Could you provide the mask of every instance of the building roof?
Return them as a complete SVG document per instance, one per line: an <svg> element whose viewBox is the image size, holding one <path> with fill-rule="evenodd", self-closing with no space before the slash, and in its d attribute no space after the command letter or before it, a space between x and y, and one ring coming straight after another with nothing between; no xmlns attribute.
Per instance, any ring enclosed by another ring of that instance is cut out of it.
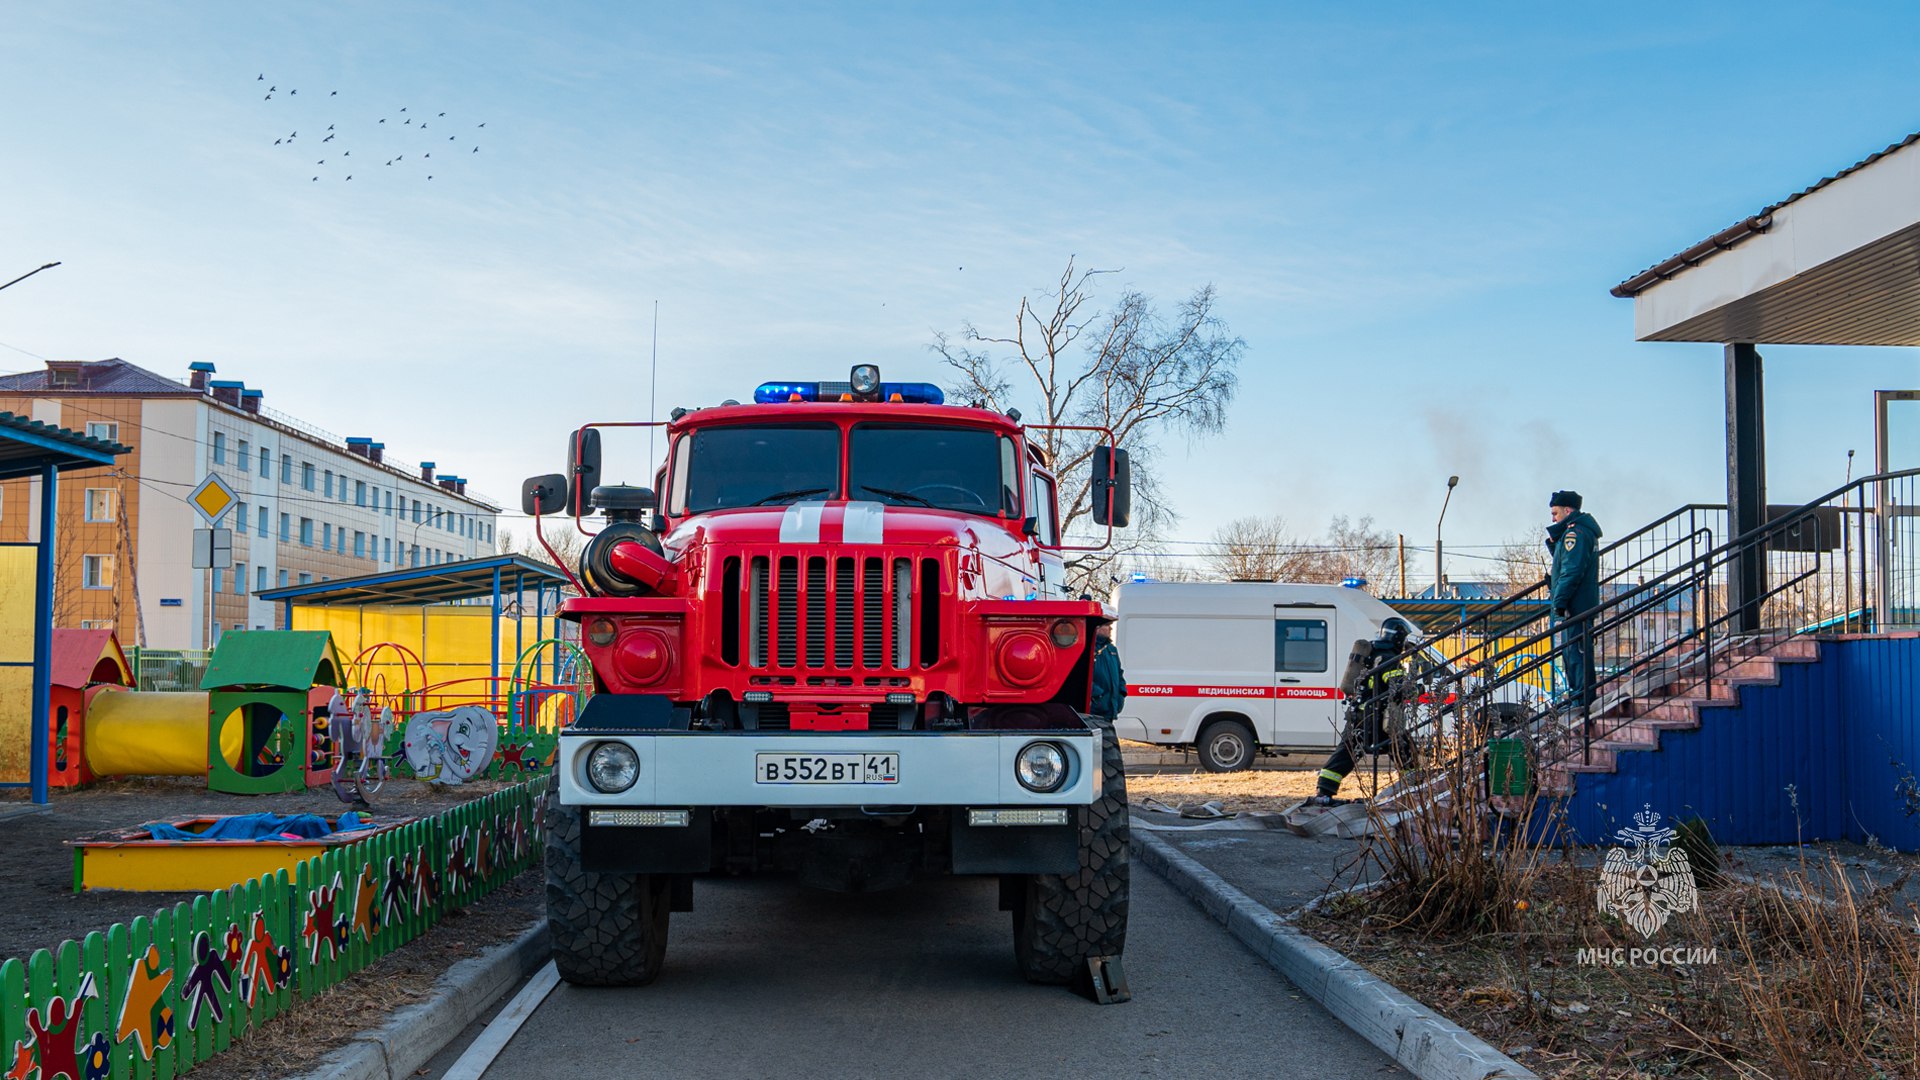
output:
<svg viewBox="0 0 1920 1080"><path fill-rule="evenodd" d="M131 452L131 448L110 440L100 439L9 412L0 411L0 480L37 475L49 464L62 471L111 465L116 456Z"/></svg>
<svg viewBox="0 0 1920 1080"><path fill-rule="evenodd" d="M119 358L90 362L51 362L47 368L0 377L0 392L18 392L103 395L173 395L194 397L202 394L187 385L152 372ZM54 384L54 372L63 368L75 369L79 375L74 385Z"/></svg>
<svg viewBox="0 0 1920 1080"><path fill-rule="evenodd" d="M271 602L293 602L304 606L417 605L492 597L496 571L503 594L517 585L568 585L568 578L554 566L519 555L498 555L274 589L256 593L257 598Z"/></svg>
<svg viewBox="0 0 1920 1080"><path fill-rule="evenodd" d="M330 632L323 630L274 630L270 631L228 631L219 637L200 686L204 691L251 685L305 690L314 685L341 685L345 669Z"/></svg>
<svg viewBox="0 0 1920 1080"><path fill-rule="evenodd" d="M1920 141L1920 132L1916 132L1774 203L1616 285L1610 292L1615 297L1631 298L1643 290L1699 264L1709 258L1771 228L1774 213L1894 153Z"/></svg>
<svg viewBox="0 0 1920 1080"><path fill-rule="evenodd" d="M1920 152L1917 132L1769 206L1614 287L1612 294L1634 300L1635 339L1645 341L1778 344L1920 346Z"/></svg>
<svg viewBox="0 0 1920 1080"><path fill-rule="evenodd" d="M115 669L114 684L125 686L133 686L131 669L111 630L95 629L54 628L50 666L52 686L81 689L95 682L93 675L102 663L111 663Z"/></svg>

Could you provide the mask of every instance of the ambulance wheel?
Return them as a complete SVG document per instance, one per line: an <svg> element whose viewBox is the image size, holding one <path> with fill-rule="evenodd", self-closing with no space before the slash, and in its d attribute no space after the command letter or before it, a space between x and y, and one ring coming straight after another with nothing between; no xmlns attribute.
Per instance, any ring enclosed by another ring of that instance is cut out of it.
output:
<svg viewBox="0 0 1920 1080"><path fill-rule="evenodd" d="M1239 719L1219 718L1207 722L1202 728L1196 744L1203 769L1212 772L1227 772L1244 770L1251 766L1257 749L1254 733L1249 725Z"/></svg>
<svg viewBox="0 0 1920 1080"><path fill-rule="evenodd" d="M1078 813L1080 870L1068 875L1030 875L1015 889L1012 916L1016 965L1027 982L1061 986L1070 983L1092 957L1120 957L1125 947L1129 901L1130 862L1128 806L1123 763L1117 737L1102 723L1103 797Z"/></svg>
<svg viewBox="0 0 1920 1080"><path fill-rule="evenodd" d="M669 875L599 874L583 870L581 858L582 810L560 805L556 780L550 780L546 804L547 842L545 857L547 912L552 957L560 976L570 984L585 986L642 986L657 978L663 965L671 905Z"/></svg>

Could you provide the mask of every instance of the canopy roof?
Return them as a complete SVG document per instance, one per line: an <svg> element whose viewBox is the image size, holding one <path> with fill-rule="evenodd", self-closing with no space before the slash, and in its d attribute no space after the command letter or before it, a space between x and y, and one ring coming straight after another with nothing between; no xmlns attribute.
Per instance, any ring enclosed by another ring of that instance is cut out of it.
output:
<svg viewBox="0 0 1920 1080"><path fill-rule="evenodd" d="M0 480L37 475L50 463L59 471L111 465L116 456L131 452L131 448L109 440L100 439L9 412L0 411Z"/></svg>
<svg viewBox="0 0 1920 1080"><path fill-rule="evenodd" d="M313 606L350 605L414 605L493 597L497 570L502 592L526 585L539 586L569 583L558 568L520 555L499 555L268 590L255 594L263 600Z"/></svg>
<svg viewBox="0 0 1920 1080"><path fill-rule="evenodd" d="M1637 340L1742 343L1920 346L1920 147L1919 131L1699 242L1614 287L1612 295L1634 299Z"/></svg>

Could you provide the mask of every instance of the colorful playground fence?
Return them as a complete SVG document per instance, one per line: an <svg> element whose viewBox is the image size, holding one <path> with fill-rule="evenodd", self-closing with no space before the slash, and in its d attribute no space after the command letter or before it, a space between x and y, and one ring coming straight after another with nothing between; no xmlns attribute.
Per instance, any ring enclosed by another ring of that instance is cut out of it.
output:
<svg viewBox="0 0 1920 1080"><path fill-rule="evenodd" d="M214 892L48 950L0 963L0 1076L44 1080L63 1074L78 1080L169 1080L237 1042L246 1032L305 1002L422 934L449 911L474 902L540 859L544 780L507 789L300 863L291 877L284 871Z"/></svg>

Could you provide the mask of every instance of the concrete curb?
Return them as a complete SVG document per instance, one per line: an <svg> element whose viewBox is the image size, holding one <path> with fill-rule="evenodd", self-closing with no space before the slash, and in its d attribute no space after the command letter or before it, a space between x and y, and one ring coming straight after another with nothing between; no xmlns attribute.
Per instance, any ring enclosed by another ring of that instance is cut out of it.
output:
<svg viewBox="0 0 1920 1080"><path fill-rule="evenodd" d="M1421 1004L1335 950L1287 924L1283 919L1154 833L1136 831L1130 834L1133 853L1338 1019L1423 1080L1541 1080L1535 1074L1474 1035Z"/></svg>
<svg viewBox="0 0 1920 1080"><path fill-rule="evenodd" d="M412 1076L517 983L549 959L550 949L544 918L514 940L451 966L442 976L432 997L397 1011L383 1027L356 1035L348 1046L330 1054L299 1080L401 1080Z"/></svg>

